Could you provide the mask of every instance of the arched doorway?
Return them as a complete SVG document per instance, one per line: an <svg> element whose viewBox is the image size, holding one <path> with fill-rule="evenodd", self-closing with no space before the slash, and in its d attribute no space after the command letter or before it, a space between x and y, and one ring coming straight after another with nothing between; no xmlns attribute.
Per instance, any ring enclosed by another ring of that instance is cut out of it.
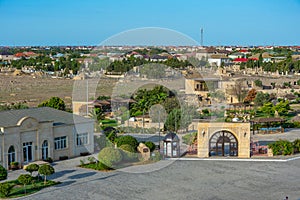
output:
<svg viewBox="0 0 300 200"><path fill-rule="evenodd" d="M11 162L15 162L15 157L16 159L15 153L15 149L13 145L9 147L8 152L8 164L9 166Z"/></svg>
<svg viewBox="0 0 300 200"><path fill-rule="evenodd" d="M231 132L227 131L218 131L220 132L216 132L211 138L209 142L209 155L212 156L238 156L238 142L236 138Z"/></svg>
<svg viewBox="0 0 300 200"><path fill-rule="evenodd" d="M46 140L45 139L42 145L42 159L45 160L49 157L48 154L48 141Z"/></svg>

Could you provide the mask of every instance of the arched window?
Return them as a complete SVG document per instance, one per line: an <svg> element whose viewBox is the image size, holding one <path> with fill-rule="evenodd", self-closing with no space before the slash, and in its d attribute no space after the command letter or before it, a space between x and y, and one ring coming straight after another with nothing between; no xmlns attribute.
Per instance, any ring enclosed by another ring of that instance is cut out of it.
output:
<svg viewBox="0 0 300 200"><path fill-rule="evenodd" d="M13 145L9 147L8 152L8 164L10 165L11 162L15 162L15 156L16 158L15 153L15 149Z"/></svg>
<svg viewBox="0 0 300 200"><path fill-rule="evenodd" d="M227 131L220 131L218 132L217 132L211 137L209 145L209 152L210 156L238 156L238 142L236 138L231 132Z"/></svg>

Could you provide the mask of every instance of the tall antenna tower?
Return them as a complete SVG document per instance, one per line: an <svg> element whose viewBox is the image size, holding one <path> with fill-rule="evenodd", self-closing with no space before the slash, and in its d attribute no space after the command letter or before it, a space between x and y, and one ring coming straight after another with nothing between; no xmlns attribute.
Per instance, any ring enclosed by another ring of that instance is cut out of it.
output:
<svg viewBox="0 0 300 200"><path fill-rule="evenodd" d="M201 46L203 46L203 28L201 28Z"/></svg>

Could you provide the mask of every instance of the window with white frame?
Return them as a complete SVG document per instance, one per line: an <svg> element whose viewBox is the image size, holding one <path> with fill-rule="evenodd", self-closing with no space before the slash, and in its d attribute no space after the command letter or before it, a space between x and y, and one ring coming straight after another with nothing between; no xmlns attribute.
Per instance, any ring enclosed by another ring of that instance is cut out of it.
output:
<svg viewBox="0 0 300 200"><path fill-rule="evenodd" d="M54 146L55 150L57 150L67 148L67 137L65 136L61 136L63 137L56 137L54 140Z"/></svg>
<svg viewBox="0 0 300 200"><path fill-rule="evenodd" d="M77 134L77 146L85 145L88 144L88 133L79 133L81 134Z"/></svg>

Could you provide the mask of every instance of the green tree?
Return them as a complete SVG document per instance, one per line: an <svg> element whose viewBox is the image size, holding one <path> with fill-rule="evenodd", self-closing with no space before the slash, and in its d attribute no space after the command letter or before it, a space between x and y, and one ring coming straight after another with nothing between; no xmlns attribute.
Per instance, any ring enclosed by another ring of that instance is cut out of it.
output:
<svg viewBox="0 0 300 200"><path fill-rule="evenodd" d="M198 118L199 117L199 113L196 106L192 106L185 104L181 106L183 107L182 108L178 114L180 114L180 116L178 116L180 120L178 121L179 125L176 130L178 130L178 128L185 129L188 131L188 128L194 118ZM176 124L177 126L177 121ZM176 118L177 120L177 117Z"/></svg>
<svg viewBox="0 0 300 200"><path fill-rule="evenodd" d="M175 97L170 97L168 98L167 98L161 103L164 108L166 112L166 113L170 113L173 109L178 109L180 108L180 104L177 98Z"/></svg>
<svg viewBox="0 0 300 200"><path fill-rule="evenodd" d="M130 109L130 115L133 116L137 116L144 112L144 115L146 111L146 114L152 105L163 103L162 102L170 95L170 91L165 88L162 86L157 86L150 90L142 89L141 89L136 92L133 96L132 98L136 101L135 103L131 104Z"/></svg>
<svg viewBox="0 0 300 200"><path fill-rule="evenodd" d="M270 95L267 93L259 92L258 91L254 100L254 102L256 106L261 106L263 105L270 100Z"/></svg>
<svg viewBox="0 0 300 200"><path fill-rule="evenodd" d="M1 164L0 167L0 181L3 180L5 180L7 177L7 171Z"/></svg>
<svg viewBox="0 0 300 200"><path fill-rule="evenodd" d="M33 163L33 164L28 165L25 169L26 171L30 173L31 177L33 175L31 174L35 171L38 171L39 167L39 165Z"/></svg>
<svg viewBox="0 0 300 200"><path fill-rule="evenodd" d="M92 109L89 114L90 117L98 122L101 120L103 120L105 117L105 115L102 109L97 107L97 108Z"/></svg>
<svg viewBox="0 0 300 200"><path fill-rule="evenodd" d="M263 58L261 53L259 56L258 65L258 67L261 67L263 64Z"/></svg>
<svg viewBox="0 0 300 200"><path fill-rule="evenodd" d="M1 194L6 197L8 197L11 191L14 186L14 185L7 182L2 182L4 183L0 183L0 194Z"/></svg>
<svg viewBox="0 0 300 200"><path fill-rule="evenodd" d="M65 111L66 109L65 103L61 98L57 97L51 97L49 100L45 101L38 105L38 107L50 107L56 109Z"/></svg>
<svg viewBox="0 0 300 200"><path fill-rule="evenodd" d="M287 115L290 109L289 101L287 100L285 101L281 101L275 105L274 110L276 110L280 116L282 116Z"/></svg>
<svg viewBox="0 0 300 200"><path fill-rule="evenodd" d="M169 131L176 131L178 130L180 126L181 114L181 110L177 109L173 109L169 114L167 117L165 124L165 129Z"/></svg>
<svg viewBox="0 0 300 200"><path fill-rule="evenodd" d="M272 102L268 102L264 104L259 110L263 113L270 117L273 116L274 116L274 111L275 113L274 107Z"/></svg>
<svg viewBox="0 0 300 200"><path fill-rule="evenodd" d="M17 181L24 185L24 192L26 195L26 185L30 184L33 180L33 177L31 175L27 174L21 174L18 178L17 180L19 180Z"/></svg>
<svg viewBox="0 0 300 200"><path fill-rule="evenodd" d="M47 179L47 175L48 176L52 174L56 172L55 171L53 167L47 164L43 164L45 165L41 165L38 170L39 174L44 175L44 184L46 184Z"/></svg>

